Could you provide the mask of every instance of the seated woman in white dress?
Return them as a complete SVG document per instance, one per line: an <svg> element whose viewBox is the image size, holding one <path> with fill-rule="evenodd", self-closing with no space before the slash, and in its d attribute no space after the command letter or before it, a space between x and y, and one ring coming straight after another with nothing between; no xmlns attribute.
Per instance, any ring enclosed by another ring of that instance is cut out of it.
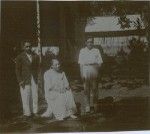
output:
<svg viewBox="0 0 150 134"><path fill-rule="evenodd" d="M70 117L74 119L77 118L74 114L76 111L76 107L73 96L71 89L70 89L68 81L64 72L60 71L60 64L58 60L56 59L52 59L52 63L51 68L47 71L45 72L44 77L45 94L45 98L48 104L48 106L47 111L41 116L46 117L48 117L52 115L52 113L57 120L62 120L67 117Z"/></svg>

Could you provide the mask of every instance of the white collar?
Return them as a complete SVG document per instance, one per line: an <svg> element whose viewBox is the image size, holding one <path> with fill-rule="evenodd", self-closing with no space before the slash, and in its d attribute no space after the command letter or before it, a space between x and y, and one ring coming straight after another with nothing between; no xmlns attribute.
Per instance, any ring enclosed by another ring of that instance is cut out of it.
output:
<svg viewBox="0 0 150 134"><path fill-rule="evenodd" d="M27 56L31 57L33 55L31 54L26 53Z"/></svg>
<svg viewBox="0 0 150 134"><path fill-rule="evenodd" d="M84 48L88 51L91 51L95 48L89 49L87 47L87 46Z"/></svg>

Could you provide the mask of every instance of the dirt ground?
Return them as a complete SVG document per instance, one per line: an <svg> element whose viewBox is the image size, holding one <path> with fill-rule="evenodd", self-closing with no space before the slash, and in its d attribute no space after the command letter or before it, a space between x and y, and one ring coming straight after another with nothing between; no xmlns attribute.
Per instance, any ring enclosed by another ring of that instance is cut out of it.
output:
<svg viewBox="0 0 150 134"><path fill-rule="evenodd" d="M21 113L16 115L16 116L6 123L0 125L0 132L84 132L91 131L89 132L102 131L107 131L140 130L146 130L150 129L149 107L149 103L148 103L150 95L150 92L148 87L147 86L143 86L133 89L132 90L125 87L121 87L118 85L112 86L111 89L104 89L102 85L100 83L99 86L99 102L97 112L92 114L88 114L80 116L79 112L81 111L83 103L83 88L82 84L77 81L73 81L72 80L71 85L76 103L79 111L77 112L78 119L74 120L69 118L63 121L56 121L55 119L45 118L41 118L41 117L33 119L27 122L22 120L21 115ZM39 106L40 106L39 110L39 114L43 113L47 106L44 101L40 101Z"/></svg>

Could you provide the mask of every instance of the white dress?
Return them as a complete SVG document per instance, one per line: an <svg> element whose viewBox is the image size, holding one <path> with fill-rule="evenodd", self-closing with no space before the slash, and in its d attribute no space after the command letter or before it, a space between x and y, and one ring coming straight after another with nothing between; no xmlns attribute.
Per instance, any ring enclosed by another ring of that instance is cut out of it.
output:
<svg viewBox="0 0 150 134"><path fill-rule="evenodd" d="M73 96L71 89L69 89L69 85L68 81L64 72L60 73L57 72L51 69L46 72L45 71L44 77L45 95L46 101L47 99L48 106L47 110L45 114L49 115L49 117L52 113L54 115L56 119L59 118L64 118L69 116L75 113L76 111L76 107Z"/></svg>

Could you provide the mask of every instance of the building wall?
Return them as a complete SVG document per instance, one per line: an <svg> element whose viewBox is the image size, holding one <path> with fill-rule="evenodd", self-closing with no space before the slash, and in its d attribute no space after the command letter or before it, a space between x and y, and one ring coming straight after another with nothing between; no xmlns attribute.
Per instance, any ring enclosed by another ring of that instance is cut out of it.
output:
<svg viewBox="0 0 150 134"><path fill-rule="evenodd" d="M99 37L94 38L94 45L101 45L101 46L103 49L104 53L106 53L106 54L111 56L115 56L120 49L123 48L126 53L129 53L130 52L128 48L129 42L133 37L136 38L138 38L138 36L122 36L120 37L101 37L97 38ZM147 40L145 36L142 36L141 39L142 40L145 42L147 42Z"/></svg>

